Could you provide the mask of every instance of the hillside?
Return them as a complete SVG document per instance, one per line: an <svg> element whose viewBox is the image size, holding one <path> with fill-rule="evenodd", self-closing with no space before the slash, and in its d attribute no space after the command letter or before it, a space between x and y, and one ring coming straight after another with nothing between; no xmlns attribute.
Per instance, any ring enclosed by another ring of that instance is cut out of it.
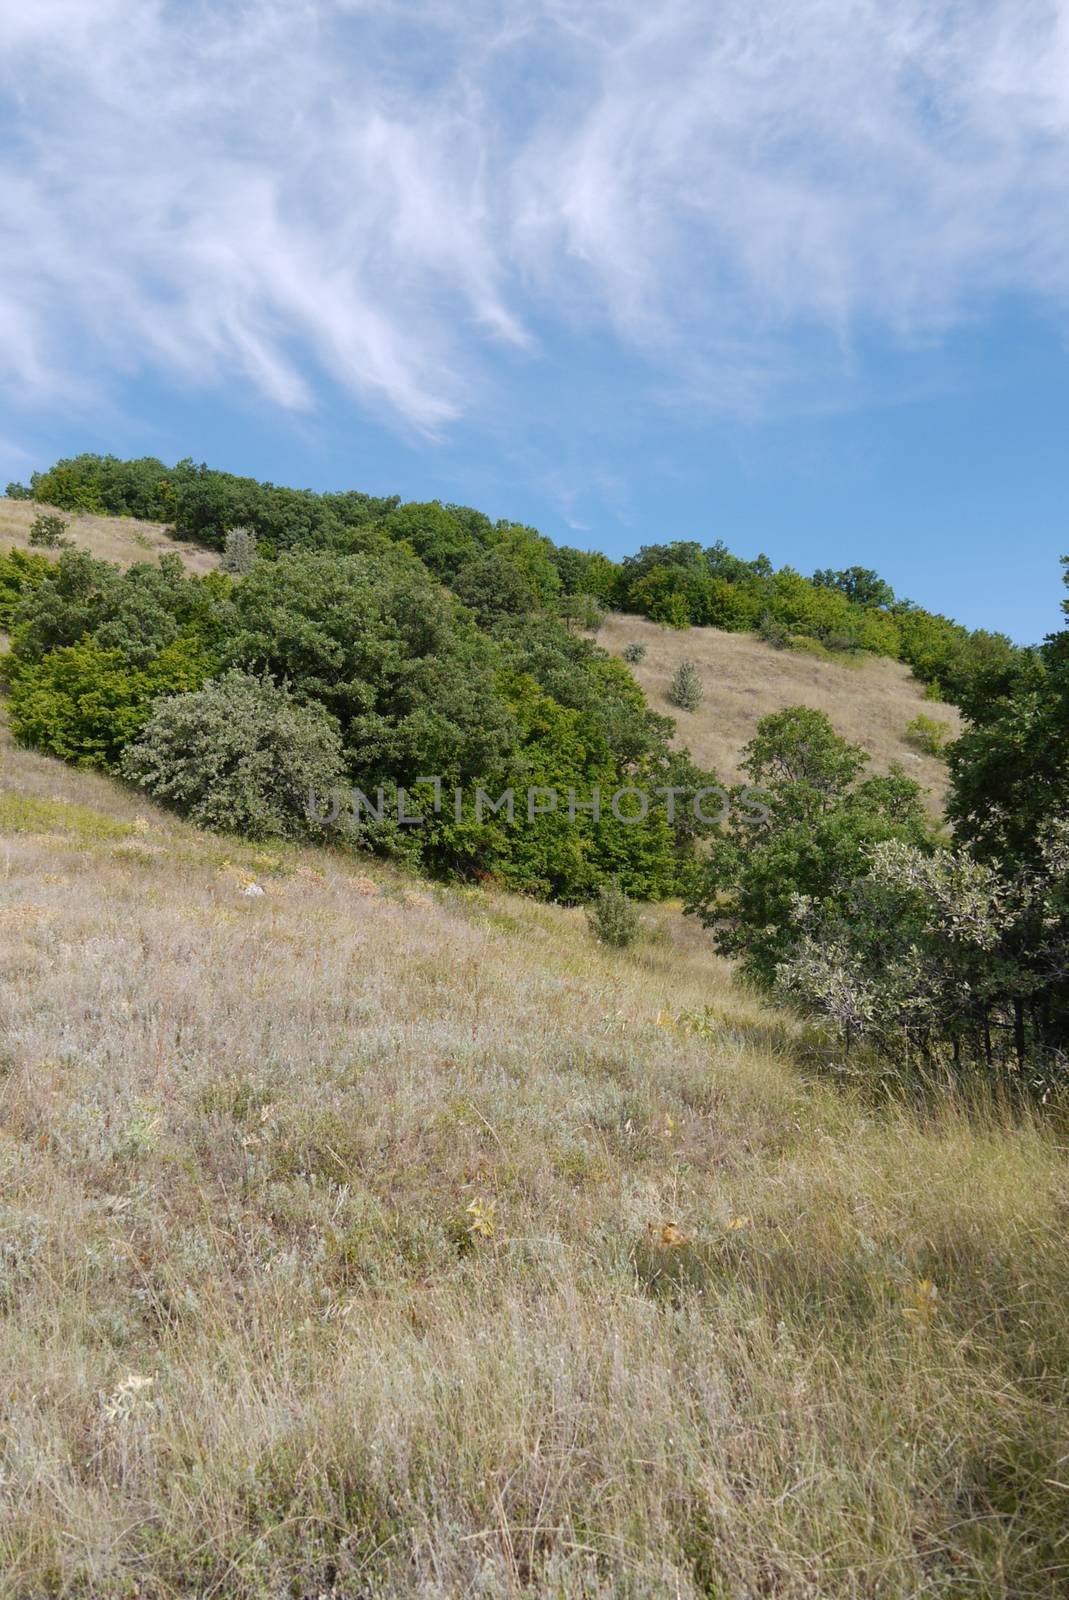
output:
<svg viewBox="0 0 1069 1600"><path fill-rule="evenodd" d="M171 538L162 525L130 517L110 517L64 511L59 512L70 524L68 536L77 547L124 568L138 562L155 559L167 552L179 553L189 570L196 573L208 572L218 566L218 555L205 547ZM56 508L34 502L0 498L0 549L30 549L28 529L36 516Z"/></svg>
<svg viewBox="0 0 1069 1600"><path fill-rule="evenodd" d="M790 705L803 704L827 713L837 732L868 751L878 772L897 762L929 792L934 810L940 808L946 789L946 763L918 751L905 737L906 725L921 712L947 725L955 737L962 726L957 707L924 699L923 689L903 663L876 656L859 659L774 648L755 635L695 626L680 632L632 615L610 614L598 635L598 642L618 657L631 640L646 645L645 659L631 668L654 709L677 718L677 745L686 745L696 760L728 782L741 781L738 758L762 716ZM683 658L694 662L705 686L705 700L695 713L681 712L668 701L667 692L673 674Z"/></svg>
<svg viewBox="0 0 1069 1600"><path fill-rule="evenodd" d="M291 846L268 852L194 831L111 783L5 745L0 779L5 1460L0 1595L503 1595L1052 1596L1063 1592L1066 1343L1065 1142L1052 1127L957 1108L879 1108L802 1074L803 1035L740 991L694 926L662 908L633 952L613 955L593 943L580 913L472 889L437 891L367 861Z"/></svg>
<svg viewBox="0 0 1069 1600"><path fill-rule="evenodd" d="M928 790L933 808L938 811L946 787L945 763L916 751L903 735L907 723L921 711L947 724L956 734L961 720L955 707L924 700L922 689L904 664L875 656L859 662L811 655L797 650L775 650L751 633L731 633L701 626L678 631L633 615L609 614L597 641L617 657L631 639L647 644L647 657L633 670L654 708L678 718L677 746L687 745L695 759L727 781L739 780L738 759L762 715L790 704L806 704L827 712L838 732L870 751L876 771L898 762ZM163 526L135 519L60 513L71 520L69 535L79 548L124 567L170 551L178 553L189 570L200 574L218 566L218 555L202 546L171 538ZM667 702L666 691L675 667L684 656L695 661L706 684L706 701L695 714L681 713ZM0 499L0 548L29 549L28 529L35 515L46 508L34 503Z"/></svg>

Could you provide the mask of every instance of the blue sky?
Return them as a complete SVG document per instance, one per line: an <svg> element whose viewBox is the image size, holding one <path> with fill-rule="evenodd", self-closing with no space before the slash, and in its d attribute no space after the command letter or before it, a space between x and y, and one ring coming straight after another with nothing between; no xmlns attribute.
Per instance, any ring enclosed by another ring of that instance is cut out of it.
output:
<svg viewBox="0 0 1069 1600"><path fill-rule="evenodd" d="M620 555L646 541L691 536L798 566L872 564L901 592L970 623L1034 639L1060 623L1059 556L1069 548L1069 0L723 0L715 5L676 0L466 0L300 0L246 4L106 0L8 0L0 24L0 483L79 449L185 456L281 482L457 500L534 523L553 537Z"/></svg>

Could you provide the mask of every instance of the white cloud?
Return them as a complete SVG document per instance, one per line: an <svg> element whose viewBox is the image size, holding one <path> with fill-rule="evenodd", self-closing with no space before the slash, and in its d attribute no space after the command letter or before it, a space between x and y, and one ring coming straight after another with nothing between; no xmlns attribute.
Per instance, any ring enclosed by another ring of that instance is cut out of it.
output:
<svg viewBox="0 0 1069 1600"><path fill-rule="evenodd" d="M400 4L302 0L244 6L216 0L9 0L0 19L0 375L43 399L86 394L107 375L151 367L189 383L244 385L282 407L309 410L324 376L427 433L486 401L485 380L501 347L535 350L557 324L605 333L646 353L655 384L743 411L765 404L804 364L815 337L847 356L860 330L906 339L935 336L1003 291L1034 295L1063 310L1069 297L1069 8L1066 0L703 0L510 0Z"/></svg>

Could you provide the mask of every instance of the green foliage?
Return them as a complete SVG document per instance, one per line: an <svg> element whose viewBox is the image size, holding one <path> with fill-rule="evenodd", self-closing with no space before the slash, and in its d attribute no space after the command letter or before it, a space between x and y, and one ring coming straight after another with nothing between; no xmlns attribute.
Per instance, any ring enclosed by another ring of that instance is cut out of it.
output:
<svg viewBox="0 0 1069 1600"><path fill-rule="evenodd" d="M918 749L935 757L943 756L951 735L950 726L946 722L930 717L924 713L920 713L906 725L905 738Z"/></svg>
<svg viewBox="0 0 1069 1600"><path fill-rule="evenodd" d="M900 772L860 779L868 756L835 733L825 714L807 707L793 707L763 718L745 754L744 768L758 793L741 786L731 791L731 814L711 840L686 907L715 931L719 951L741 958L746 971L767 984L774 980L778 963L787 960L796 937L795 900L799 894L823 909L839 908L874 844L894 838L924 850L929 844L920 788Z"/></svg>
<svg viewBox="0 0 1069 1600"><path fill-rule="evenodd" d="M310 795L321 803L342 778L341 741L334 721L319 707L300 704L288 690L234 669L197 690L159 700L138 738L126 748L122 761L123 776L197 824L258 839L299 836L313 830L309 817Z"/></svg>
<svg viewBox="0 0 1069 1600"><path fill-rule="evenodd" d="M31 494L60 508L130 515L171 523L178 533L221 550L233 529L248 528L265 554L297 549L380 555L385 545L400 545L415 553L438 580L451 586L460 577L483 624L492 626L495 615L514 613L518 595L529 585L539 609L557 609L559 601L587 595L603 607L631 610L673 628L701 625L736 631L763 628L774 643L808 641L834 652L873 652L908 662L919 681L940 684L945 695L964 707L976 678L1011 669L1018 651L1005 636L968 630L894 596L890 586L869 568L819 571L810 580L789 568L776 571L764 554L747 561L730 553L721 541L704 548L694 540L647 545L618 565L599 553L557 546L530 527L508 521L495 522L472 508L434 502L401 504L396 497L378 498L354 491L320 494L262 483L182 461L172 467L152 458L126 461L87 454L59 462L46 473L33 475ZM480 564L491 553L507 566Z"/></svg>
<svg viewBox="0 0 1069 1600"><path fill-rule="evenodd" d="M496 687L497 652L455 600L431 580L417 559L400 549L381 555L334 556L315 552L285 554L275 563L258 563L235 589L228 614L224 657L232 664L285 681L305 701L318 701L336 720L342 732L347 768L353 780L363 787L392 782L408 786L425 773L460 783L493 769L514 738L510 713Z"/></svg>
<svg viewBox="0 0 1069 1600"><path fill-rule="evenodd" d="M199 629L208 647L216 622L216 607L228 584L221 575L189 578L178 555L166 555L158 566L140 563L123 572L82 552L65 552L44 580L33 589L22 608L13 648L20 661L40 661L48 651L70 645L90 634L102 648L119 650L134 667L148 666L159 652L175 641L184 630Z"/></svg>
<svg viewBox="0 0 1069 1600"><path fill-rule="evenodd" d="M898 778L852 783L849 754L824 740L814 769L810 734L786 740L781 731L750 769L770 783L772 838L755 834L756 847L744 855L736 840L715 841L700 915L727 918L720 948L737 950L765 981L775 974L784 991L833 1023L847 1048L859 1040L890 1069L1005 1072L1014 1084L1046 1095L1066 1084L1069 1029L1069 630L1062 630L1037 651L1006 652L993 635L977 641L962 698L969 726L948 751L952 780L949 813L956 829L956 849L933 852L922 837L912 836L914 805ZM861 850L842 850L848 811L866 791L894 830L861 838ZM945 727L921 715L910 728L941 749ZM718 903L711 886L719 883L724 896ZM789 888L789 906L775 884Z"/></svg>
<svg viewBox="0 0 1069 1600"><path fill-rule="evenodd" d="M1039 842L1049 822L1069 815L1069 628L1052 635L1038 651L1020 652L1011 664L993 662L975 678L965 706L968 721L965 732L948 753L952 787L947 808L957 836L982 859L1035 867L1039 859Z"/></svg>
<svg viewBox="0 0 1069 1600"><path fill-rule="evenodd" d="M454 594L475 612L481 623L489 625L500 616L523 616L537 608L537 598L533 584L522 567L496 551L483 551L468 560L459 568L451 586Z"/></svg>
<svg viewBox="0 0 1069 1600"><path fill-rule="evenodd" d="M161 695L199 686L213 666L196 633L176 636L146 667L135 668L119 648L105 648L91 636L49 651L36 661L8 657L11 724L16 740L82 766L115 769L123 748L150 717L154 700Z"/></svg>
<svg viewBox="0 0 1069 1600"><path fill-rule="evenodd" d="M860 1039L887 1061L906 1067L1008 1069L1017 1083L1045 1094L1065 1082L1065 1047L1069 1024L1069 821L1046 823L1037 836L1037 865L1007 873L999 863L980 862L964 849L926 853L900 841L876 844L865 869L836 906L799 897L794 906L797 941L777 969L781 989L833 1023L848 1048Z"/></svg>
<svg viewBox="0 0 1069 1600"><path fill-rule="evenodd" d="M647 647L643 642L633 641L625 645L622 652L623 659L630 664L637 664L643 661L647 653Z"/></svg>
<svg viewBox="0 0 1069 1600"><path fill-rule="evenodd" d="M696 667L688 660L682 660L672 678L667 692L670 702L684 711L691 712L696 711L704 699L704 687Z"/></svg>
<svg viewBox="0 0 1069 1600"><path fill-rule="evenodd" d="M53 572L53 564L47 557L25 553L14 549L6 552L0 552L0 628L10 631L21 606L28 594L49 578Z"/></svg>
<svg viewBox="0 0 1069 1600"><path fill-rule="evenodd" d="M387 515L382 524L383 530L392 541L406 544L438 578L447 581L459 571L464 564L479 554L480 545L453 512L436 501L422 504L410 503L399 506Z"/></svg>
<svg viewBox="0 0 1069 1600"><path fill-rule="evenodd" d="M855 566L838 571L827 569L814 573L812 583L819 587L835 589L846 595L849 600L863 606L870 607L891 608L895 601L893 589L871 569Z"/></svg>
<svg viewBox="0 0 1069 1600"><path fill-rule="evenodd" d="M777 649L788 649L791 643L791 633L784 623L778 620L771 611L767 611L762 614L757 630L759 637L766 643Z"/></svg>
<svg viewBox="0 0 1069 1600"><path fill-rule="evenodd" d="M220 565L223 571L233 576L244 576L250 569L256 553L256 536L248 527L238 526L231 529L226 533Z"/></svg>
<svg viewBox="0 0 1069 1600"><path fill-rule="evenodd" d="M640 930L640 916L637 908L615 880L610 880L599 888L597 895L587 908L586 914L589 927L599 942L615 948L625 948L633 944Z"/></svg>
<svg viewBox="0 0 1069 1600"><path fill-rule="evenodd" d="M564 621L577 629L597 635L605 621L605 611L602 605L592 594L577 593L562 600L560 604L560 613Z"/></svg>
<svg viewBox="0 0 1069 1600"><path fill-rule="evenodd" d="M18 501L32 501L34 492L29 487L16 482L9 482L4 492L6 498Z"/></svg>
<svg viewBox="0 0 1069 1600"><path fill-rule="evenodd" d="M65 535L69 525L65 519L54 513L40 513L31 523L28 535L30 546L55 549L71 545Z"/></svg>

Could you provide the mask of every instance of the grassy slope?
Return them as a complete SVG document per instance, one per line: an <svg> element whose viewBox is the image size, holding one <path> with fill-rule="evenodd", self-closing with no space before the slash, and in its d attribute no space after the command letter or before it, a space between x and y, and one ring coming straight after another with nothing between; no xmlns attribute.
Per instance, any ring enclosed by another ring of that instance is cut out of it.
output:
<svg viewBox="0 0 1069 1600"><path fill-rule="evenodd" d="M202 573L218 566L218 555L202 547L170 538L161 525L130 518L118 518L74 514L60 510L59 515L69 522L68 537L79 547L102 559L126 567L138 562L156 559L165 552L178 552L191 571ZM18 548L29 550L29 526L38 514L56 509L35 503L0 498L0 549ZM46 551L39 552L58 557L60 551Z"/></svg>
<svg viewBox="0 0 1069 1600"><path fill-rule="evenodd" d="M615 615L608 618L597 640L617 656L632 639L647 644L646 658L632 669L654 708L677 717L679 743L687 745L696 759L728 781L739 781L738 758L761 716L792 704L805 704L826 712L838 732L870 752L875 770L883 771L896 760L930 792L934 810L941 807L946 785L945 763L915 751L904 738L906 725L921 712L946 723L956 736L961 724L956 707L924 701L922 689L904 664L880 657L857 662L770 647L756 636L703 628L675 631L638 617ZM681 712L666 699L671 677L684 657L695 662L706 688L706 699L695 714Z"/></svg>
<svg viewBox="0 0 1069 1600"><path fill-rule="evenodd" d="M800 1073L796 1027L739 991L693 927L662 908L632 953L594 947L579 914L480 892L436 892L366 863L290 847L270 854L196 833L107 782L6 746L0 749L0 1331L4 1392L0 1596L554 1596L880 1597L1059 1596L1067 1591L1068 1199L1064 1131L942 1103L937 1110L880 1109ZM266 887L261 899L239 893L248 872Z"/></svg>

